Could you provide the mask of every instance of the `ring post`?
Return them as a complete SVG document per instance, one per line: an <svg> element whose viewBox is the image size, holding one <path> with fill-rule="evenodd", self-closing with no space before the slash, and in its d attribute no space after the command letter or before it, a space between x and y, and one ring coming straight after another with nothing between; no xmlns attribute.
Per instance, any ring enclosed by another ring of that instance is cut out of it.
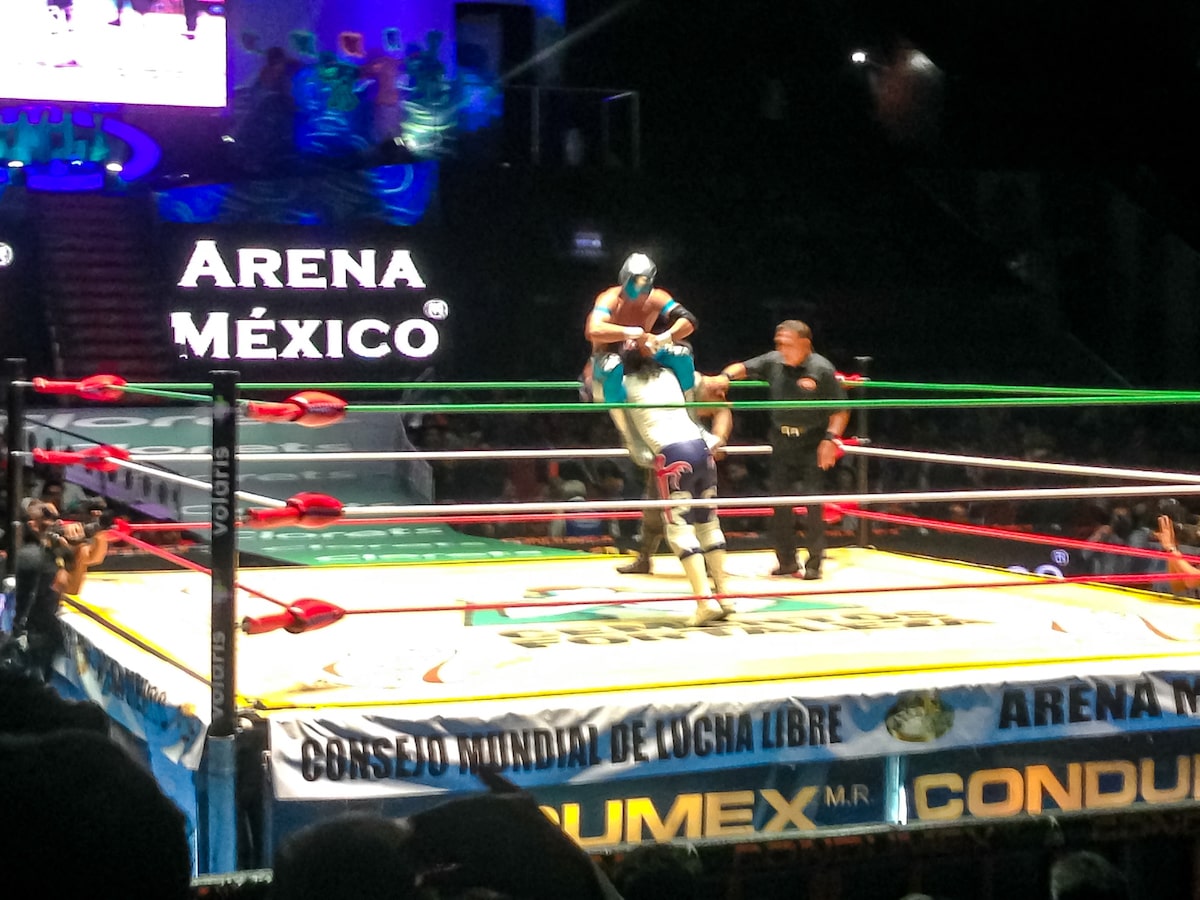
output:
<svg viewBox="0 0 1200 900"><path fill-rule="evenodd" d="M857 491L864 496L869 492L869 457L860 455L857 462ZM867 547L871 545L871 522L868 518L860 516L858 520L857 544L861 547ZM868 417L868 409L864 407L858 410L856 433L865 442L869 440ZM869 374L868 369L872 360L871 356L856 356L855 360L858 366L858 373L866 379Z"/></svg>
<svg viewBox="0 0 1200 900"><path fill-rule="evenodd" d="M16 556L20 545L21 527L21 503L23 492L24 411L24 388L16 383L25 379L25 359L10 358L5 360L5 368L7 388L5 438L7 449L6 489L7 493L5 550L6 554L3 582L4 604L0 609L5 614L1 617L6 622L13 612L9 605L15 602L15 586Z"/></svg>
<svg viewBox="0 0 1200 900"><path fill-rule="evenodd" d="M208 871L212 873L232 872L237 870L236 754L235 743L237 726L235 660L236 615L234 592L237 564L236 520L238 372L219 369L212 372L213 396L212 424L211 501L212 534L211 539L211 717L207 745L206 810Z"/></svg>

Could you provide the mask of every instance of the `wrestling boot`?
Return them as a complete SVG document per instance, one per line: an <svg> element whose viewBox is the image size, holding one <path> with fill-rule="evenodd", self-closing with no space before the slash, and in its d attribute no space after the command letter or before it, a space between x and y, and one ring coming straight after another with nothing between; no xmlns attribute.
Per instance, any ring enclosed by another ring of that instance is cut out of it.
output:
<svg viewBox="0 0 1200 900"><path fill-rule="evenodd" d="M724 596L727 592L727 580L724 566L726 551L724 547L710 549L704 552L705 564L709 577L711 577L716 594ZM716 600L726 617L736 612L734 605L729 600L723 598Z"/></svg>
<svg viewBox="0 0 1200 900"><path fill-rule="evenodd" d="M694 612L686 621L686 627L695 627L722 620L728 615L728 611L712 597L705 596L708 592L708 576L706 571L704 553L692 553L680 559L694 595L701 597Z"/></svg>
<svg viewBox="0 0 1200 900"><path fill-rule="evenodd" d="M788 577L796 575L800 570L798 563L794 561L787 563L780 561L776 568L771 571L771 576L776 577Z"/></svg>
<svg viewBox="0 0 1200 900"><path fill-rule="evenodd" d="M644 540L635 560L625 565L617 567L616 571L621 574L653 574L652 558L658 550L662 537L657 535Z"/></svg>
<svg viewBox="0 0 1200 900"><path fill-rule="evenodd" d="M810 558L806 563L804 569L803 580L820 580L822 577L822 559L813 560Z"/></svg>
<svg viewBox="0 0 1200 900"><path fill-rule="evenodd" d="M652 574L652 564L649 556L639 553L638 557L633 561L625 565L616 567L616 571L621 574Z"/></svg>
<svg viewBox="0 0 1200 900"><path fill-rule="evenodd" d="M686 627L698 627L723 620L730 613L714 599L708 598L698 602L696 611L686 620Z"/></svg>

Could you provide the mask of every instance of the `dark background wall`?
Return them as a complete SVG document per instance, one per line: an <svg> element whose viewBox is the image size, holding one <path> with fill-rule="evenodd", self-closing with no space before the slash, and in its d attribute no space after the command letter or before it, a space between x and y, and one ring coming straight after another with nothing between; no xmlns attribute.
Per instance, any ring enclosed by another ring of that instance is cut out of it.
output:
<svg viewBox="0 0 1200 900"><path fill-rule="evenodd" d="M706 368L765 349L775 320L795 314L813 321L821 350L848 369L856 356L872 356L878 376L1011 382L1186 384L1192 377L1190 351L1200 333L1191 298L1196 286L1194 143L1186 123L1196 91L1197 16L1187 3L1158 0L1118 15L1082 2L934 4L856 0L751 3L579 0L568 4L559 50L518 78L551 87L632 89L639 93L642 167L601 156L595 142L584 144L584 165L566 166L562 146L570 119L553 122L541 165L532 164L522 127L479 154L469 138L442 164L438 195L421 229L437 235L462 302L474 315L455 332L457 352L443 363L447 376L573 377L586 353L580 329L593 295L613 280L622 257L632 249L648 250L660 263L660 282L701 316L696 352ZM242 178L221 141L232 117L130 109L127 114L165 148L156 184ZM573 240L583 230L604 238L596 258L572 255ZM864 64L849 61L854 48L868 53ZM529 28L529 14L504 20ZM278 166L254 174L274 178Z"/></svg>

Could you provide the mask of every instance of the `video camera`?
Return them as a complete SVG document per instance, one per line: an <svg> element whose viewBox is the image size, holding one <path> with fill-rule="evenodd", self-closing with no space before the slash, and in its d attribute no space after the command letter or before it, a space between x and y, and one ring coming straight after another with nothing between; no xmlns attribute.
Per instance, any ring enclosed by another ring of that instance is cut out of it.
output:
<svg viewBox="0 0 1200 900"><path fill-rule="evenodd" d="M1200 546L1200 525L1188 522L1179 522L1174 525L1177 544L1193 547Z"/></svg>
<svg viewBox="0 0 1200 900"><path fill-rule="evenodd" d="M47 526L45 532L49 536L55 536L61 538L69 543L81 543L90 539L107 528L102 523L89 521L80 523L83 529L83 537L74 539L67 537L65 524L60 521Z"/></svg>
<svg viewBox="0 0 1200 900"><path fill-rule="evenodd" d="M47 528L47 534L61 537L72 543L87 541L111 527L113 520L113 516L103 497L90 497L72 504L62 515L62 521L54 523ZM72 541L66 538L64 522L73 522L81 524L83 529L83 538Z"/></svg>

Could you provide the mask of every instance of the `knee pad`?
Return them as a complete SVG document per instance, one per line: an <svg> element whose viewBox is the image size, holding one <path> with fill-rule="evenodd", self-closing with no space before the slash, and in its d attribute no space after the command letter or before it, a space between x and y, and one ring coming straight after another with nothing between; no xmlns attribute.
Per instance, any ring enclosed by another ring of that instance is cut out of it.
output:
<svg viewBox="0 0 1200 900"><path fill-rule="evenodd" d="M708 521L698 523L693 526L698 542L705 552L722 549L726 547L725 538L717 518L714 514Z"/></svg>
<svg viewBox="0 0 1200 900"><path fill-rule="evenodd" d="M686 347L677 344L673 344L655 353L655 359L674 374L679 382L681 388L685 393L694 390L697 379L692 352Z"/></svg>
<svg viewBox="0 0 1200 900"><path fill-rule="evenodd" d="M666 535L669 545L680 559L702 552L695 528L672 511L665 524Z"/></svg>

